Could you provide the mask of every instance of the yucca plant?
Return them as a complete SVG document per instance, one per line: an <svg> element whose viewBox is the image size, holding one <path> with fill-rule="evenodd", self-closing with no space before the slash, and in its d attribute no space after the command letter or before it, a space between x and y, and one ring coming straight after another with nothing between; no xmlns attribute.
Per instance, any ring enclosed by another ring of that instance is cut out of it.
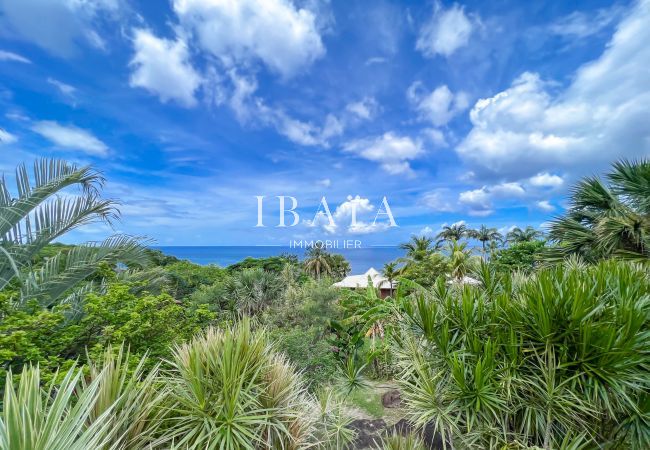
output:
<svg viewBox="0 0 650 450"><path fill-rule="evenodd" d="M98 361L90 361L88 370L89 374L83 385L85 390L97 383L96 398L88 419L92 423L100 419L110 421L110 440L105 444L105 448L136 449L145 448L152 443L162 422L164 410L163 403L167 396L167 387L158 380L159 365L145 373L144 367L147 355L133 361L129 352L123 345L115 348L109 345L105 350L102 358Z"/></svg>
<svg viewBox="0 0 650 450"><path fill-rule="evenodd" d="M381 444L377 446L377 450L427 450L422 440L417 435L413 434L402 435L395 433L383 437Z"/></svg>
<svg viewBox="0 0 650 450"><path fill-rule="evenodd" d="M274 352L264 330L253 331L248 318L226 330L211 328L190 342L176 347L170 370L163 379L170 390L167 416L164 424L165 432L157 441L156 445L172 445L178 448L205 449L255 449L270 448L301 449L314 445L315 439L316 407L302 379L285 357Z"/></svg>
<svg viewBox="0 0 650 450"><path fill-rule="evenodd" d="M10 372L7 377L0 421L0 448L8 450L76 450L99 449L109 445L113 439L113 425L122 426L111 419L113 412L113 404L107 405L100 414L95 414L101 388L102 379L101 375L82 388L82 370L75 367L69 369L58 383L53 381L46 388L42 387L39 366L30 366L23 371L16 385Z"/></svg>
<svg viewBox="0 0 650 450"><path fill-rule="evenodd" d="M33 299L37 300L44 306L62 302L73 302L81 295L97 286L87 280L89 275L94 273L100 263L115 264L119 262L130 264L144 264L146 260L144 249L138 240L125 236L115 236L100 243L93 243L75 248L66 255L60 254L45 262L42 268L34 271L31 266L32 261L45 246L75 228L98 221L110 224L119 214L114 201L102 199L100 194L104 179L98 172L89 167L80 167L60 160L42 159L35 162L31 178L25 165L19 165L15 173L16 189L12 192L5 178L0 179L0 289L4 288L13 280L17 280L20 288L20 297L16 300L19 305Z"/></svg>
<svg viewBox="0 0 650 450"><path fill-rule="evenodd" d="M456 288L440 283L431 291L403 304L405 323L397 342L403 395L411 420L418 426L433 424L449 445L474 448L499 448L505 446L552 448L579 448L592 446L639 448L650 448L650 425L648 410L650 351L650 278L646 268L618 261L609 261L590 267L574 262L542 270L527 278L499 275L483 266L480 273L483 286Z"/></svg>

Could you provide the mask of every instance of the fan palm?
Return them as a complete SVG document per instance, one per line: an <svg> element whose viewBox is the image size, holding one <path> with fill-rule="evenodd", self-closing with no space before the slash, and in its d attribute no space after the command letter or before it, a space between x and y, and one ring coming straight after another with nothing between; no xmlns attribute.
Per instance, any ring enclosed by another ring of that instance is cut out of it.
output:
<svg viewBox="0 0 650 450"><path fill-rule="evenodd" d="M65 255L61 253L47 261L38 272L31 269L32 260L46 245L70 231L83 225L99 221L109 224L120 215L113 201L102 199L99 194L104 182L100 174L89 167L81 167L59 160L41 159L34 163L32 178L24 165L17 166L15 178L16 184L15 197L11 192L5 178L0 179L0 290L16 278L21 288L20 303L35 298L47 306L60 301L71 300L93 288L93 283L83 283L102 262L113 264L120 262L131 264L144 264L146 260L144 249L136 239L124 236L116 236L101 243L78 247ZM65 189L79 187L78 195L72 195Z"/></svg>
<svg viewBox="0 0 650 450"><path fill-rule="evenodd" d="M468 230L466 225L462 223L454 224L450 226L444 226L442 231L436 235L437 243L448 241L459 241L464 237L468 235Z"/></svg>
<svg viewBox="0 0 650 450"><path fill-rule="evenodd" d="M545 259L552 261L562 259L571 254L577 254L589 262L612 257L623 257L646 263L650 257L650 160L644 159L639 161L621 161L614 164L612 170L606 175L609 185L594 177L585 178L573 188L570 206L565 216L553 221L549 234L551 239L560 245L546 251Z"/></svg>
<svg viewBox="0 0 650 450"><path fill-rule="evenodd" d="M543 233L528 225L524 230L518 227L514 227L511 231L507 233L506 238L507 242L511 243L530 242L538 239L539 238L543 237Z"/></svg>
<svg viewBox="0 0 650 450"><path fill-rule="evenodd" d="M468 230L468 236L481 242L482 246L482 254L485 259L486 252L486 243L502 241L503 237L495 228L489 228L482 224L479 229L473 230Z"/></svg>

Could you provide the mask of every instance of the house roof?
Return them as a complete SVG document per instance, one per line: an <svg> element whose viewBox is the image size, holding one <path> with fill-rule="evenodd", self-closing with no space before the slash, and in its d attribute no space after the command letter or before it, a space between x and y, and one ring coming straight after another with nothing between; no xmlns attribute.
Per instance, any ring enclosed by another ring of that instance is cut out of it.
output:
<svg viewBox="0 0 650 450"><path fill-rule="evenodd" d="M351 275L338 282L333 285L334 287L351 288L367 288L369 279L374 287L382 289L390 289L391 287L388 279L382 276L378 271L371 267L366 273L359 275ZM397 283L393 280L393 289Z"/></svg>

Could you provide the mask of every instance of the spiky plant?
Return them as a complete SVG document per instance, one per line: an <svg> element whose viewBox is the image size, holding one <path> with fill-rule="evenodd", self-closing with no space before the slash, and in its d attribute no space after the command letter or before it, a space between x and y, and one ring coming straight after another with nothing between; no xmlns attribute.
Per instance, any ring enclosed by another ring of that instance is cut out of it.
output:
<svg viewBox="0 0 650 450"><path fill-rule="evenodd" d="M280 296L282 292L282 286L280 277L274 273L266 271L260 268L253 269L245 269L234 274L228 284L228 289L230 299L239 313L249 315L255 315L275 302Z"/></svg>
<svg viewBox="0 0 650 450"><path fill-rule="evenodd" d="M449 444L464 448L502 448L508 446L551 448L579 448L583 446L639 449L650 447L649 379L647 373L650 363L650 277L646 268L617 261L608 261L591 268L576 262L538 271L535 275L515 281L510 276L498 274L484 265L479 273L483 286L449 290L440 282L433 291L413 301L403 303L405 324L397 346L402 374L400 378L405 403L412 421L419 426L433 424Z"/></svg>
<svg viewBox="0 0 650 450"><path fill-rule="evenodd" d="M109 444L115 436L113 426L120 427L124 424L111 420L113 409L112 403L106 406L100 414L95 414L101 388L101 376L82 388L82 370L75 367L69 369L58 383L53 381L43 389L38 366L25 367L16 385L10 372L7 376L2 411L0 418L0 448L22 450L77 450L100 449Z"/></svg>
<svg viewBox="0 0 650 450"><path fill-rule="evenodd" d="M572 254L576 254L590 262L612 257L621 257L647 263L650 259L650 160L645 159L637 161L620 161L614 164L611 171L605 175L609 185L595 177L584 178L573 188L570 206L565 216L559 218L552 222L549 235L558 245L547 250L544 256L547 261L556 262Z"/></svg>
<svg viewBox="0 0 650 450"><path fill-rule="evenodd" d="M427 450L421 439L417 435L413 434L402 435L395 433L382 437L382 442L377 448L377 450Z"/></svg>
<svg viewBox="0 0 650 450"><path fill-rule="evenodd" d="M16 278L20 287L20 298L16 299L19 304L36 298L44 307L59 302L72 302L85 292L92 290L95 285L85 281L97 268L102 261L111 264L119 262L138 264L143 264L146 260L143 247L137 240L124 236L116 236L101 243L78 247L67 254L60 254L50 259L36 272L30 267L33 260L46 245L70 231L81 226L98 221L108 223L117 218L119 213L113 201L101 199L100 193L104 180L100 174L89 167L80 167L60 160L42 159L35 162L32 177L24 164L17 167L15 176L16 188L12 192L6 179L0 178L0 290ZM78 188L78 192L69 192L73 188Z"/></svg>
<svg viewBox="0 0 650 450"><path fill-rule="evenodd" d="M109 345L100 361L90 361L88 370L89 374L83 385L86 390L90 384L97 383L96 398L89 419L91 423L105 416L110 422L110 440L105 444L105 448L137 449L146 448L153 440L158 428L162 422L163 404L167 394L166 386L158 382L158 365L145 374L146 355L132 363L130 352L122 346L115 348Z"/></svg>
<svg viewBox="0 0 650 450"><path fill-rule="evenodd" d="M265 331L252 331L248 318L228 329L220 330L211 328L190 342L176 347L171 365L172 369L164 378L170 391L169 398L170 405L165 423L165 431L156 444L173 445L179 448L216 448L225 450L274 448L297 449L306 448L314 443L315 423L314 413L316 407L302 379L285 357L275 352L270 346Z"/></svg>

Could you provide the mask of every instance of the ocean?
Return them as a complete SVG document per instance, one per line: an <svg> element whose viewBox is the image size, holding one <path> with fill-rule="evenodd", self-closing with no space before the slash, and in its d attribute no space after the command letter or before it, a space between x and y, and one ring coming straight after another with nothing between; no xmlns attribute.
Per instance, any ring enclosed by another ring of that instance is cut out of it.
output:
<svg viewBox="0 0 650 450"><path fill-rule="evenodd" d="M302 260L306 250L281 246L156 246L152 247L166 254L174 256L180 259L185 259L200 265L214 264L223 267L239 262L247 257L260 258L274 256L287 253L296 255ZM384 264L403 256L405 252L397 247L390 247L378 246L363 248L334 249L330 252L343 255L349 262L351 266L352 274L362 274L372 267L380 272Z"/></svg>

